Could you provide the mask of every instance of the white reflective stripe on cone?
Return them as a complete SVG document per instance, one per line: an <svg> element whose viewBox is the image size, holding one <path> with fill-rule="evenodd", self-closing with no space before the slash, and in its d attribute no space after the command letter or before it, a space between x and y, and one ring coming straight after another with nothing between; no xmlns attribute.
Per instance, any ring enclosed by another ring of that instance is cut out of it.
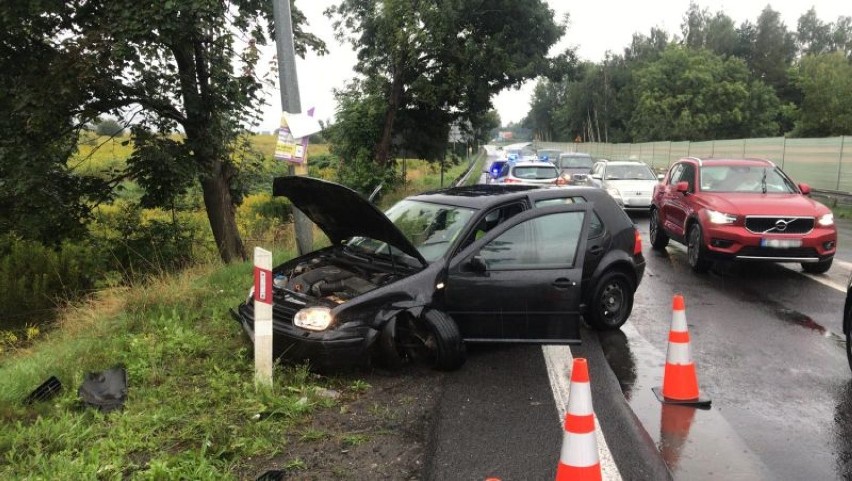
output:
<svg viewBox="0 0 852 481"><path fill-rule="evenodd" d="M667 359L667 364L684 365L692 364L692 360L690 343L681 343L669 342L668 348Z"/></svg>
<svg viewBox="0 0 852 481"><path fill-rule="evenodd" d="M570 414L579 416L593 414L592 398L589 383L582 382L584 383L571 383L569 393L568 408L567 412Z"/></svg>
<svg viewBox="0 0 852 481"><path fill-rule="evenodd" d="M687 332L688 329L686 320L685 311L679 310L674 310L673 313L671 328L671 331L682 332Z"/></svg>
<svg viewBox="0 0 852 481"><path fill-rule="evenodd" d="M581 434L566 432L564 438L560 457L560 461L565 465L577 467L584 467L593 466L599 464L599 460L595 432Z"/></svg>

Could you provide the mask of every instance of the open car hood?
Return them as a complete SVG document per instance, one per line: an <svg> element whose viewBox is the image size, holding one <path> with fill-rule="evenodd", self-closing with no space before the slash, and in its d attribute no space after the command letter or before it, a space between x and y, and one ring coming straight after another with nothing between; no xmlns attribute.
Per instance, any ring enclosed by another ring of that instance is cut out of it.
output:
<svg viewBox="0 0 852 481"><path fill-rule="evenodd" d="M396 226L377 208L355 191L339 184L308 177L297 176L275 177L273 183L273 196L286 196L294 206L306 214L329 238L334 245L339 245L342 241L355 236L362 236L382 241L420 261L424 266L428 264L419 252Z"/></svg>

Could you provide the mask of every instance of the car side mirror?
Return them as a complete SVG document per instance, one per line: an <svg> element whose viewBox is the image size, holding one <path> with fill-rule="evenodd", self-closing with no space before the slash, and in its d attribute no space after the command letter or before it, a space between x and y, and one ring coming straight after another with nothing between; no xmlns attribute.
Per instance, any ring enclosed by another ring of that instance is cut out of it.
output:
<svg viewBox="0 0 852 481"><path fill-rule="evenodd" d="M466 264L469 270L476 273L484 274L487 270L487 266L486 264L480 255L476 255L468 260Z"/></svg>
<svg viewBox="0 0 852 481"><path fill-rule="evenodd" d="M810 195L811 191L811 189L809 185L804 183L799 183L798 186L803 195Z"/></svg>
<svg viewBox="0 0 852 481"><path fill-rule="evenodd" d="M689 186L688 182L684 181L681 181L676 184L675 188L677 192L686 193L688 192Z"/></svg>
<svg viewBox="0 0 852 481"><path fill-rule="evenodd" d="M599 180L603 179L601 178L603 177L599 174L595 174L591 175L591 178Z"/></svg>

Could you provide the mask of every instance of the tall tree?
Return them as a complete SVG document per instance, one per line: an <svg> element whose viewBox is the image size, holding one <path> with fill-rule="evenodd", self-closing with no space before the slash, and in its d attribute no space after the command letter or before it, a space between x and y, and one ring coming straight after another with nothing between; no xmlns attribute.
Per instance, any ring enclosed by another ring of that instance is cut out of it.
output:
<svg viewBox="0 0 852 481"><path fill-rule="evenodd" d="M780 106L771 88L758 80L752 81L745 63L741 60L733 57L725 59L706 50L692 50L670 45L658 61L648 64L635 73L637 103L630 124L635 141L674 140L706 140L765 136L777 134L779 125L774 121Z"/></svg>
<svg viewBox="0 0 852 481"><path fill-rule="evenodd" d="M803 100L800 111L800 117L794 132L797 136L812 137L820 137L840 135L852 135L852 98L849 94L852 90L852 67L842 51L829 54L804 56L796 70L795 80L803 92Z"/></svg>
<svg viewBox="0 0 852 481"><path fill-rule="evenodd" d="M798 19L796 40L800 51L802 55L811 55L823 53L832 50L832 25L825 23L817 17L816 10L812 7Z"/></svg>
<svg viewBox="0 0 852 481"><path fill-rule="evenodd" d="M43 32L42 41L52 42L59 59L73 59L76 65L69 78L75 89L86 93L77 101L76 120L91 120L104 113L120 116L133 115L135 122L132 132L135 151L130 160L130 171L145 188L161 190L151 200L165 196L163 181L177 191L185 189L194 179L200 184L209 222L221 257L226 262L246 256L234 219L236 167L231 156L246 123L252 121L259 107L261 82L255 70L258 59L257 46L267 43L270 37L271 3L263 0L176 0L165 2L139 2L127 0L78 0L65 3L65 7L57 16L57 28ZM295 10L297 51L304 53L307 47L323 50L324 46L319 39L302 31L298 26L303 17ZM11 9L7 3L28 5L37 18L40 9L55 2L7 2L1 9ZM185 135L180 141L165 135L182 129ZM183 177L178 180L160 178L163 173Z"/></svg>
<svg viewBox="0 0 852 481"><path fill-rule="evenodd" d="M754 40L751 46L751 54L748 60L750 68L756 77L761 79L776 90L778 97L784 101L792 100L795 94L788 89L788 79L787 72L796 55L796 48L794 35L786 29L786 25L781 21L779 12L767 6L762 11L757 20Z"/></svg>
<svg viewBox="0 0 852 481"><path fill-rule="evenodd" d="M357 72L363 77L379 84L386 107L381 135L374 147L375 161L384 168L389 164L397 119L406 113L427 118L452 120L478 116L491 108L490 96L508 87L518 86L525 80L547 72L550 62L546 56L550 48L562 35L564 28L553 21L553 12L540 0L496 0L483 7L481 0L459 0L454 2L391 0L344 0L326 13L335 18L335 27L340 37L348 39L358 52Z"/></svg>

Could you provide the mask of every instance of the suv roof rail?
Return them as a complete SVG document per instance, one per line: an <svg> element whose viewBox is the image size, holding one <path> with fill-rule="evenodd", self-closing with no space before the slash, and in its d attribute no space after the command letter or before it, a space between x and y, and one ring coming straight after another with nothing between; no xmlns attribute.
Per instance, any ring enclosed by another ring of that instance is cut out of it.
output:
<svg viewBox="0 0 852 481"><path fill-rule="evenodd" d="M695 160L698 164L700 166L702 165L702 161L700 158L692 156L689 156L685 158L688 159Z"/></svg>

